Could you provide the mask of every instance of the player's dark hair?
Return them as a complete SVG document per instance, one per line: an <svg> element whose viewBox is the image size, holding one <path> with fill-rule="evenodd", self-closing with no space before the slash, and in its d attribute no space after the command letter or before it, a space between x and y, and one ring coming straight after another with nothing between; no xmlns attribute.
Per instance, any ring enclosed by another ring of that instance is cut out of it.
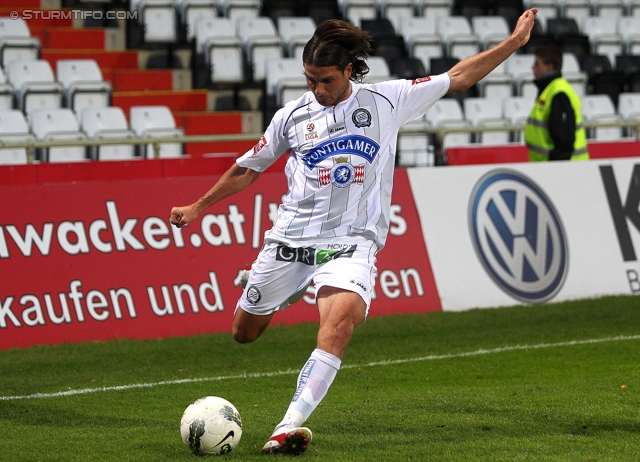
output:
<svg viewBox="0 0 640 462"><path fill-rule="evenodd" d="M335 66L342 72L350 62L353 66L351 80L360 82L369 71L365 59L369 57L372 50L370 42L372 38L368 33L350 23L341 20L331 19L323 22L319 25L314 34L305 47L303 53L303 63L321 67Z"/></svg>
<svg viewBox="0 0 640 462"><path fill-rule="evenodd" d="M558 71L562 71L563 59L563 55L562 51L558 46L552 45L542 45L535 50L534 54L541 59L543 63L548 65L552 65L554 70Z"/></svg>

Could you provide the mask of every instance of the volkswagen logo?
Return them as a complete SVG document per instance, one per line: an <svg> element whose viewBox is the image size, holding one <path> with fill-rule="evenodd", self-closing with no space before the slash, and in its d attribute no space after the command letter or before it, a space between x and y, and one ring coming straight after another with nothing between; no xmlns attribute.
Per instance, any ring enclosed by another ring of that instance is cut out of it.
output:
<svg viewBox="0 0 640 462"><path fill-rule="evenodd" d="M492 171L481 178L475 186L470 198L468 217L471 237L477 255L485 270L497 285L512 297L526 303L541 303L554 297L563 285L568 269L568 246L560 217L549 199L537 184L517 171L502 169Z"/></svg>

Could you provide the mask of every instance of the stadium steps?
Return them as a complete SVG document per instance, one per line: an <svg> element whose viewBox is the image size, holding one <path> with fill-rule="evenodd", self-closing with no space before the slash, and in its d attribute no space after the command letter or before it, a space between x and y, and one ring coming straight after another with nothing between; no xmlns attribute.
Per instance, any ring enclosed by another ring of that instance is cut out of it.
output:
<svg viewBox="0 0 640 462"><path fill-rule="evenodd" d="M128 91L122 92L114 91L112 97L112 105L121 107L126 114L130 111L131 106L163 105L170 108L173 112L180 111L207 111L207 90L161 90L159 91Z"/></svg>
<svg viewBox="0 0 640 462"><path fill-rule="evenodd" d="M102 69L103 77L111 82L114 91L119 92L148 91L159 90L174 90L173 75L173 71L169 69L156 69L152 70L140 69L106 69Z"/></svg>
<svg viewBox="0 0 640 462"><path fill-rule="evenodd" d="M198 135L239 133L243 132L242 112L208 112L178 111L173 113L176 120L176 124L184 129L186 135ZM212 152L232 152L242 154L255 145L255 140L249 141L230 141L214 143L187 143L185 147L185 151L195 157L199 157Z"/></svg>

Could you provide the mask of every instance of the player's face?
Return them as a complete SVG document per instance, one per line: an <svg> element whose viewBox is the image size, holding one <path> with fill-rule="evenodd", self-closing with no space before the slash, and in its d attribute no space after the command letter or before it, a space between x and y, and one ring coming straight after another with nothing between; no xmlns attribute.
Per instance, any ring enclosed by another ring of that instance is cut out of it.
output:
<svg viewBox="0 0 640 462"><path fill-rule="evenodd" d="M351 93L351 85L349 79L351 76L353 67L350 62L342 72L335 66L320 67L310 64L304 64L304 72L307 84L313 93L318 103L324 106L334 106L348 98Z"/></svg>

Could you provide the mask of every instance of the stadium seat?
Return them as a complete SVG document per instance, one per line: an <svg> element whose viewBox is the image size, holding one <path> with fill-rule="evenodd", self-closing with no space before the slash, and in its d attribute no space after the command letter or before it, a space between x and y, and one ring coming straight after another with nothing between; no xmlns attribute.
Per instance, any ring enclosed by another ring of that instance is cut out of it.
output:
<svg viewBox="0 0 640 462"><path fill-rule="evenodd" d="M417 12L417 16L427 17L450 16L452 12L453 6L453 0L416 0Z"/></svg>
<svg viewBox="0 0 640 462"><path fill-rule="evenodd" d="M319 24L328 19L342 19L342 15L337 0L302 0L302 15L307 16L312 18L315 24Z"/></svg>
<svg viewBox="0 0 640 462"><path fill-rule="evenodd" d="M178 10L182 25L186 30L186 39L189 41L195 38L195 26L197 21L202 18L210 19L218 16L218 2L215 0L176 0L176 6Z"/></svg>
<svg viewBox="0 0 640 462"><path fill-rule="evenodd" d="M23 113L18 110L0 110L0 143L9 143L16 142L34 141L35 137L29 132L29 128ZM5 148L0 150L0 165L15 164L24 164L28 162L27 148Z"/></svg>
<svg viewBox="0 0 640 462"><path fill-rule="evenodd" d="M40 42L39 38L31 36L30 30L25 20L21 18L0 17L0 67L6 69L8 64L13 61L21 61L36 60L40 58Z"/></svg>
<svg viewBox="0 0 640 462"><path fill-rule="evenodd" d="M390 70L387 62L384 58L377 56L370 56L367 61L367 64L369 68L369 73L365 75L364 83L373 83L388 80L391 78Z"/></svg>
<svg viewBox="0 0 640 462"><path fill-rule="evenodd" d="M622 38L624 44L625 54L635 55L636 54L640 54L640 30L638 26L640 19L640 13L635 16L629 16L619 17L617 21L617 32Z"/></svg>
<svg viewBox="0 0 640 462"><path fill-rule="evenodd" d="M614 122L621 121L622 117L615 112L613 101L608 95L587 95L582 98L581 108L585 121L591 122L595 121L600 122ZM586 130L589 138L601 141L615 141L623 138L623 130L619 127L599 127Z"/></svg>
<svg viewBox="0 0 640 462"><path fill-rule="evenodd" d="M6 76L2 68L0 66L0 111L9 110L13 109L14 103L14 90L12 85L8 83Z"/></svg>
<svg viewBox="0 0 640 462"><path fill-rule="evenodd" d="M167 106L132 106L130 112L130 127L139 138L156 138L160 137L164 138L184 136L184 132L181 128L177 128L172 112ZM181 143L162 143L159 148L158 157L162 158L175 157L181 157L183 149ZM150 158L155 157L153 144L143 145L140 153L142 157Z"/></svg>
<svg viewBox="0 0 640 462"><path fill-rule="evenodd" d="M497 100L501 100L504 98L513 96L513 76L506 72L506 66L504 62L502 62L486 76L478 82L479 93L483 97Z"/></svg>
<svg viewBox="0 0 640 462"><path fill-rule="evenodd" d="M503 98L502 111L503 117L509 120L511 124L525 124L533 107L533 102L529 98L520 96L514 96L514 97ZM523 130L511 132L511 141L518 142L523 142L524 138L523 134Z"/></svg>
<svg viewBox="0 0 640 462"><path fill-rule="evenodd" d="M44 60L37 60L33 61L11 61L6 69L9 82L13 86L18 109L22 110L27 116L33 109L46 108L60 108L63 104L63 88L61 83L55 81L53 71L48 61Z"/></svg>
<svg viewBox="0 0 640 462"><path fill-rule="evenodd" d="M138 13L138 20L142 28L143 34L142 38L145 44L159 44L176 43L178 40L178 14L175 0L131 0L130 9Z"/></svg>
<svg viewBox="0 0 640 462"><path fill-rule="evenodd" d="M372 20L364 19L361 20L361 28L369 33L373 39L372 42L372 55L384 57L390 67L392 59L399 57L406 57L408 55L404 39L401 35L396 35L393 25L388 19L381 18Z"/></svg>
<svg viewBox="0 0 640 462"><path fill-rule="evenodd" d="M624 0L592 0L592 7L594 16L603 17L610 17L617 18L623 15L624 10L626 1Z"/></svg>
<svg viewBox="0 0 640 462"><path fill-rule="evenodd" d="M102 72L96 61L92 59L85 60L58 60L56 64L56 71L57 79L63 86L66 102L66 106L78 113L84 108L89 107L102 107L111 105L111 84L103 79Z"/></svg>
<svg viewBox="0 0 640 462"><path fill-rule="evenodd" d="M400 167L417 167L432 166L435 162L433 149L432 136L426 133L427 129L431 128L431 124L427 121L424 115L417 120L404 124L403 129L408 129L417 130L419 133L400 133L398 137L398 147L397 152L396 165Z"/></svg>
<svg viewBox="0 0 640 462"><path fill-rule="evenodd" d="M505 68L506 72L512 75L515 80L516 88L516 96L524 96L528 98L532 101L536 98L538 92L537 88L533 82L534 78L532 67L535 60L535 54L512 54L505 62Z"/></svg>
<svg viewBox="0 0 640 462"><path fill-rule="evenodd" d="M640 93L622 93L619 95L618 114L626 121L633 121L640 124ZM632 129L625 130L629 136L637 136L636 130Z"/></svg>
<svg viewBox="0 0 640 462"><path fill-rule="evenodd" d="M419 58L402 57L398 57L391 60L390 65L390 72L392 76L403 79L411 80L427 76L428 74L422 62Z"/></svg>
<svg viewBox="0 0 640 462"><path fill-rule="evenodd" d="M201 18L196 23L196 52L194 58L195 64L194 75L195 87L204 87L208 82L217 83L239 83L244 81L244 58L242 42L236 35L234 22L227 18L215 18L211 19Z"/></svg>
<svg viewBox="0 0 640 462"><path fill-rule="evenodd" d="M640 55L617 55L615 61L615 68L622 72L623 74L627 75L631 73L640 71Z"/></svg>
<svg viewBox="0 0 640 462"><path fill-rule="evenodd" d="M367 19L369 20L376 19L378 15L376 0L340 0L338 3L341 8L343 18L351 22L356 26L360 26L363 19Z"/></svg>
<svg viewBox="0 0 640 462"><path fill-rule="evenodd" d="M403 36L410 57L420 59L425 66L428 66L431 58L438 57L442 57L442 41L440 35L436 33L435 17L429 16L427 17L406 17L400 18L398 29L398 33Z"/></svg>
<svg viewBox="0 0 640 462"><path fill-rule="evenodd" d="M57 108L55 109L41 109L33 110L29 115L30 130L39 141L78 140L86 140L86 134L80 131L78 121L74 112L68 108ZM37 150L37 156L38 160L46 162L75 162L88 160L86 154L87 150L85 146L59 146L61 147L42 148Z"/></svg>
<svg viewBox="0 0 640 462"><path fill-rule="evenodd" d="M509 31L513 30L518 19L524 10L523 0L494 0L493 8L495 16L500 16L505 18L509 26ZM536 24L540 25L536 20ZM542 32L542 28L538 29Z"/></svg>
<svg viewBox="0 0 640 462"><path fill-rule="evenodd" d="M616 32L617 24L617 17L586 17L582 19L581 29L589 38L591 46L591 53L596 54L604 54L608 56L611 63L615 62L615 56L623 54L623 40L621 35Z"/></svg>
<svg viewBox="0 0 640 462"><path fill-rule="evenodd" d="M223 16L235 21L241 18L256 18L260 16L261 4L261 0L222 0Z"/></svg>
<svg viewBox="0 0 640 462"><path fill-rule="evenodd" d="M303 68L301 60L296 58L282 58L271 60L267 63L266 92L268 98L271 97L276 108L281 107L289 101L297 98L309 90L305 78L302 73Z"/></svg>
<svg viewBox="0 0 640 462"><path fill-rule="evenodd" d="M104 107L96 108L85 108L80 115L80 129L91 139L103 140L104 139L122 139L124 140L136 138L135 133L128 128L126 117L122 109L118 107ZM90 157L95 160L125 160L135 158L135 146L131 144L119 144L117 145L103 145L90 147Z"/></svg>
<svg viewBox="0 0 640 462"><path fill-rule="evenodd" d="M295 57L301 59L304 47L313 35L316 29L316 25L311 17L280 17L277 22L278 34L282 37L287 53L289 57Z"/></svg>
<svg viewBox="0 0 640 462"><path fill-rule="evenodd" d="M556 18L558 15L558 0L530 0L526 3L528 8L537 8L538 11L536 19L536 23L538 23L542 26L543 32L548 33L547 28L548 20Z"/></svg>
<svg viewBox="0 0 640 462"><path fill-rule="evenodd" d="M435 128L471 128L471 122L465 120L460 104L457 100L445 98L438 101L428 110L425 116L425 120L431 124ZM449 147L460 146L468 146L470 143L470 137L469 133L449 133L444 136L441 147L445 149Z"/></svg>
<svg viewBox="0 0 640 462"><path fill-rule="evenodd" d="M436 27L437 33L441 36L445 46L447 56L463 59L476 54L479 52L479 40L477 35L473 34L470 23L466 17L462 16L454 16L450 17L440 16L436 20Z"/></svg>
<svg viewBox="0 0 640 462"><path fill-rule="evenodd" d="M466 17L470 22L473 17L480 17L489 15L492 4L492 0L454 0L453 11L453 15Z"/></svg>
<svg viewBox="0 0 640 462"><path fill-rule="evenodd" d="M557 17L553 18L548 18L546 24L546 34L550 35L555 41L559 40L562 36L572 34L579 34L580 31L578 23L574 18L570 17Z"/></svg>
<svg viewBox="0 0 640 462"><path fill-rule="evenodd" d="M563 0L561 6L561 14L565 17L569 17L575 19L579 23L582 19L591 16L591 0Z"/></svg>
<svg viewBox="0 0 640 462"><path fill-rule="evenodd" d="M300 0L264 0L262 4L261 16L269 17L275 24L279 23L280 18L293 18L301 16L301 10L302 6Z"/></svg>
<svg viewBox="0 0 640 462"><path fill-rule="evenodd" d="M266 65L267 61L274 59L282 58L284 54L283 40L278 34L271 18L265 17L252 18L246 17L241 17L236 22L236 35L238 35L243 43L248 65L251 70L250 75L253 81L260 81L266 79Z"/></svg>
<svg viewBox="0 0 640 462"><path fill-rule="evenodd" d="M492 98L467 98L463 101L465 118L472 123L474 127L504 127L511 122L502 116L502 106L493 99ZM484 145L500 145L509 143L509 131L489 131L476 133L474 137L476 141Z"/></svg>
<svg viewBox="0 0 640 462"><path fill-rule="evenodd" d="M572 86L572 87L578 96L582 96L586 94L588 79L587 74L581 70L578 60L572 53L563 53L563 58L562 75Z"/></svg>
<svg viewBox="0 0 640 462"><path fill-rule="evenodd" d="M483 49L488 49L512 35L506 19L499 16L475 16L471 20L473 31L479 38Z"/></svg>
<svg viewBox="0 0 640 462"><path fill-rule="evenodd" d="M413 17L415 12L415 5L413 0L379 0L378 6L379 8L380 17L388 20L392 23L395 30L398 31L399 23L402 18L409 17Z"/></svg>

